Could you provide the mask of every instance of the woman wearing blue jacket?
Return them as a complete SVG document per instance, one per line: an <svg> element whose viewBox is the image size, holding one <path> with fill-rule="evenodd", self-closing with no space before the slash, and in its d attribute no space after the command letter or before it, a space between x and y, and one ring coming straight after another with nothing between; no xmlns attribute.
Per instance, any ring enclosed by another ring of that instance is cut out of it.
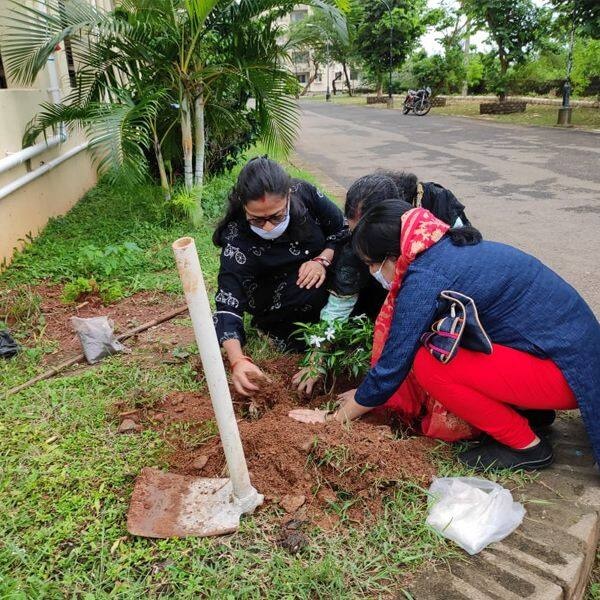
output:
<svg viewBox="0 0 600 600"><path fill-rule="evenodd" d="M387 402L396 393L410 373L427 393L454 415L488 435L482 443L458 456L467 465L478 469L499 468L541 469L553 463L552 447L534 432L528 420L517 409L580 409L598 462L600 455L600 323L577 291L537 259L505 244L482 241L479 232L471 227L451 229L428 211L398 200L390 200L372 208L364 215L354 231L354 249L389 294L376 326L374 349L377 360L358 389L346 393L338 410L333 414L299 409L289 415L306 423L335 419L341 422L358 417ZM449 362L443 363L420 341L445 306L439 294L450 290L472 298L477 308L480 324L491 342L490 354L460 347Z"/></svg>

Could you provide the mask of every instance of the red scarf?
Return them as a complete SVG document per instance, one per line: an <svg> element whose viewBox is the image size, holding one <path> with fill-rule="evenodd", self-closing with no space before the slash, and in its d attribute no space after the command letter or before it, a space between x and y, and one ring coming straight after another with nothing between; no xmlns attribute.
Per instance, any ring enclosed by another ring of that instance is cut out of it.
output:
<svg viewBox="0 0 600 600"><path fill-rule="evenodd" d="M450 228L446 223L438 219L428 210L421 208L415 208L406 212L401 219L400 248L400 256L396 262L394 279L386 299L375 323L371 367L377 363L383 351L391 326L395 303L407 270L415 258L439 241ZM441 404L432 398L420 387L411 371L403 383L384 406L400 413L408 423L421 419L421 430L425 435L451 441L473 437L476 432L465 422L445 410Z"/></svg>

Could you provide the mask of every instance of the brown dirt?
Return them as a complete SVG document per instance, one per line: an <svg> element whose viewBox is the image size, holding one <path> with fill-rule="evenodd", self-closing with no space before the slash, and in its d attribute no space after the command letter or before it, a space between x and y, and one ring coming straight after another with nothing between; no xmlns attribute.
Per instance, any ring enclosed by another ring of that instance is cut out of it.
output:
<svg viewBox="0 0 600 600"><path fill-rule="evenodd" d="M348 501L353 502L346 515L359 523L369 514L380 512L385 491L399 481L408 480L427 485L436 472L428 456L433 444L424 438L398 439L389 426L381 424L386 415L380 415L374 423L358 421L346 426L335 423L308 425L293 420L286 415L290 409L302 404L291 386L291 377L297 366L297 356L283 356L262 366L271 379L251 400L234 395L234 405L252 482L266 498L266 505L280 505L282 513L304 516L325 529L335 527L338 520L332 509ZM226 475L225 460L214 423L211 402L205 395L189 392L176 392L165 398L153 408L121 413L122 418L132 419L144 426L162 430L173 449L167 459L173 473L219 478ZM322 395L308 401L308 407L321 406L333 397ZM249 412L250 402L260 408L258 414Z"/></svg>
<svg viewBox="0 0 600 600"><path fill-rule="evenodd" d="M78 338L71 326L70 317L75 316L83 318L106 316L113 321L117 335L160 316L183 302L176 300L173 296L158 292L140 292L109 305L104 305L98 296L90 294L75 304L66 304L61 301L62 285L42 284L32 287L32 291L41 297L41 312L45 319L44 337L58 343L55 351L44 358L47 364L55 364L72 356L81 353L82 349ZM152 328L127 341L125 345L134 345L144 348L149 348L160 355L171 352L176 346L186 346L194 342L193 328L175 324L171 321ZM186 318L185 312L181 317Z"/></svg>

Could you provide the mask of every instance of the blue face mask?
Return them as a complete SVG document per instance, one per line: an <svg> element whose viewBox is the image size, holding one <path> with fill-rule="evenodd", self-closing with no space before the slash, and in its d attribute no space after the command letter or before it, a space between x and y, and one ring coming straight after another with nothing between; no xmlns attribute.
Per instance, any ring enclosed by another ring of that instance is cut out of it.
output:
<svg viewBox="0 0 600 600"><path fill-rule="evenodd" d="M389 290L391 289L391 283L384 276L382 272L382 268L387 260L387 257L381 264L378 270L374 273L372 273L373 276L384 289Z"/></svg>
<svg viewBox="0 0 600 600"><path fill-rule="evenodd" d="M290 213L289 204L288 202L287 214L284 220L273 228L272 230L268 231L256 226L250 225L250 229L259 236L263 239L268 240L272 240L276 239L282 235L286 230L289 225L290 221Z"/></svg>

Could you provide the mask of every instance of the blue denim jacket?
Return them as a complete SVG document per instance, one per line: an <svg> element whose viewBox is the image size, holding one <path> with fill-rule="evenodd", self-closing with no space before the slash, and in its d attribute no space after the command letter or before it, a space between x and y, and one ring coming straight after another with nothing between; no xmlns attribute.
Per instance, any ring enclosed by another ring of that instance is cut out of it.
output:
<svg viewBox="0 0 600 600"><path fill-rule="evenodd" d="M439 293L445 289L455 290L474 298L482 324L493 342L553 360L561 370L575 395L598 462L600 458L600 324L588 306L575 289L537 259L510 246L486 241L474 246L456 247L447 237L419 256L409 267L396 301L391 329L379 362L370 371L356 392L356 401L363 406L377 406L385 403L403 381L410 369L419 346L420 335L429 329L436 312Z"/></svg>

